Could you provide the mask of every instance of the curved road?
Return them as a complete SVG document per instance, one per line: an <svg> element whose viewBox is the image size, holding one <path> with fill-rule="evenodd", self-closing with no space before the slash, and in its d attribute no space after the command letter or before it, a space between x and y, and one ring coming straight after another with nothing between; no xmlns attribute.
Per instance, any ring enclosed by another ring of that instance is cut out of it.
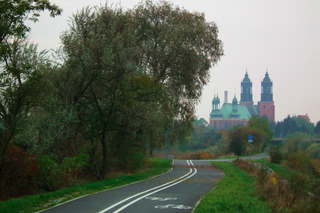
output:
<svg viewBox="0 0 320 213"><path fill-rule="evenodd" d="M159 176L143 181L91 195L83 197L41 212L50 213L68 213L72 212L81 213L92 213L117 212L129 213L137 212L141 213L160 212L172 213L175 212L192 212L200 199L211 190L215 187L216 183L224 177L223 172L215 168L207 161L179 160L175 160L173 164L173 169L169 172Z"/></svg>

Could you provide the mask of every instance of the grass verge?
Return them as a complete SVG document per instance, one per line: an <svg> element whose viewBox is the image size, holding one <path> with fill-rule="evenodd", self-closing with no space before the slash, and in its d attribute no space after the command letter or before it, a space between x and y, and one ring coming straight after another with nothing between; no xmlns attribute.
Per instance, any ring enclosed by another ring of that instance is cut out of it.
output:
<svg viewBox="0 0 320 213"><path fill-rule="evenodd" d="M273 163L271 163L266 159L260 159L258 160L254 160L254 162L267 165L270 168L282 179L288 180L290 177L292 172L287 168L282 165L277 164Z"/></svg>
<svg viewBox="0 0 320 213"><path fill-rule="evenodd" d="M220 156L217 158L214 159L235 159L239 157L239 158L250 157L251 157L263 154L263 153L267 153L265 152L260 152L262 153L257 153L250 155L241 156L237 156L233 154L229 155L231 154L228 155Z"/></svg>
<svg viewBox="0 0 320 213"><path fill-rule="evenodd" d="M267 203L259 199L255 193L254 182L255 178L250 176L246 173L240 169L236 168L234 164L229 162L210 162L215 166L225 172L225 177L218 183L214 189L205 196L197 207L194 212L197 213L220 212L234 212L257 213L261 213L272 212L267 204Z"/></svg>
<svg viewBox="0 0 320 213"><path fill-rule="evenodd" d="M99 192L116 187L147 179L154 176L161 174L168 171L171 166L171 162L165 159L156 159L152 158L150 161L150 167L147 171L138 173L136 174L119 176L100 181L95 182L73 187L67 188L62 189L55 192L44 193L32 196L27 196L16 199L11 199L7 201L0 202L0 213L15 213L17 212L26 213L39 211L67 201L78 197Z"/></svg>

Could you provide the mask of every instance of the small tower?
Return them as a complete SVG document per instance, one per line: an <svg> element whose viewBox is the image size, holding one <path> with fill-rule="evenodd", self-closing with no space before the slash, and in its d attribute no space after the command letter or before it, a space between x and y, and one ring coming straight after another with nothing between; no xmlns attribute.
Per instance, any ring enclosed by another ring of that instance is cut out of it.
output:
<svg viewBox="0 0 320 213"><path fill-rule="evenodd" d="M238 102L236 97L235 94L232 102L233 107L232 111L230 115L231 118L239 118L240 114L239 112L238 114Z"/></svg>
<svg viewBox="0 0 320 213"><path fill-rule="evenodd" d="M241 83L241 97L240 104L251 105L253 105L252 96L252 83L248 76L248 73L246 72L245 76L242 82Z"/></svg>
<svg viewBox="0 0 320 213"><path fill-rule="evenodd" d="M265 76L261 84L261 101L264 102L273 102L273 82L270 80L269 75L267 70Z"/></svg>
<svg viewBox="0 0 320 213"><path fill-rule="evenodd" d="M210 124L213 128L217 128L218 127L217 122L218 121L213 121L218 119L219 120L223 118L223 116L220 110L220 101L219 97L214 95L214 97L212 101L212 110L210 114Z"/></svg>
<svg viewBox="0 0 320 213"><path fill-rule="evenodd" d="M265 76L261 84L261 101L258 103L259 107L259 116L262 117L267 117L269 122L274 122L275 120L275 108L273 100L273 82L270 80L269 75L267 70Z"/></svg>

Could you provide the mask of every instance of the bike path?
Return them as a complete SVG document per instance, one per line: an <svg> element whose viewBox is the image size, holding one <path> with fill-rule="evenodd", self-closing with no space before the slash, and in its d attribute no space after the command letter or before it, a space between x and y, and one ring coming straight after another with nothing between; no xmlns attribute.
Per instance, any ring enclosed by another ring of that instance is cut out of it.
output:
<svg viewBox="0 0 320 213"><path fill-rule="evenodd" d="M143 181L91 195L83 197L41 212L50 213L71 213L69 212L86 213L121 212L137 212L141 213L146 212L182 212L191 212L201 198L207 193L214 188L217 182L223 178L223 172L216 169L207 161L197 161L175 160L172 171L156 177Z"/></svg>

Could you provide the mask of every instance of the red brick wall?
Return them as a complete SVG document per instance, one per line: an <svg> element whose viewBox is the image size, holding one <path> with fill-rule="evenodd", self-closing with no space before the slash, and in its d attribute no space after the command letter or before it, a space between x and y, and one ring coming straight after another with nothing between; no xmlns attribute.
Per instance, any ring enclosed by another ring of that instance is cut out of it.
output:
<svg viewBox="0 0 320 213"><path fill-rule="evenodd" d="M247 125L247 120L227 119L220 119L214 120L216 119L210 119L210 125L213 129L214 127L215 129L214 122L216 122L216 129L229 129L233 127L234 126L239 125L237 124Z"/></svg>
<svg viewBox="0 0 320 213"><path fill-rule="evenodd" d="M264 115L268 117L268 120L274 122L275 120L275 107L273 102L259 102L259 116L261 117L265 116Z"/></svg>

